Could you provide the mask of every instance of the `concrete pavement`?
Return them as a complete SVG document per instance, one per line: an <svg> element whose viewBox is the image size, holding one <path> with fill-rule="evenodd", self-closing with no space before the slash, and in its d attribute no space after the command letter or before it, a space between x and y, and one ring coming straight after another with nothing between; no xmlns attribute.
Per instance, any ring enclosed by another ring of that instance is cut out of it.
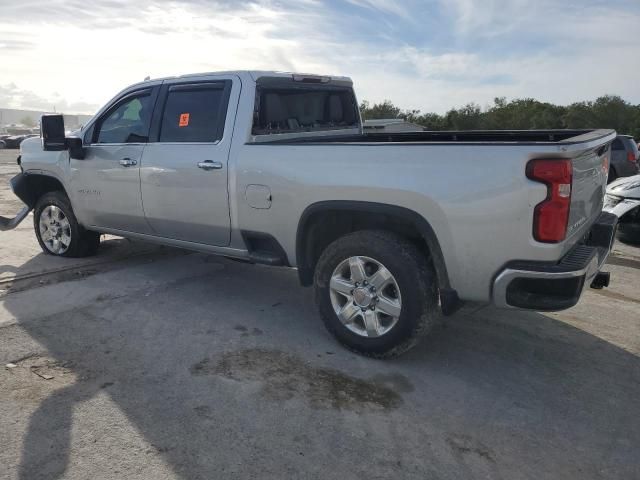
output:
<svg viewBox="0 0 640 480"><path fill-rule="evenodd" d="M68 479L376 478L493 479L627 479L640 477L638 400L640 391L640 249L619 244L611 263L611 289L588 292L577 307L557 314L503 311L472 304L446 320L417 348L397 360L379 361L363 358L341 349L324 329L313 304L311 290L300 288L292 270L248 265L221 258L147 246L112 238L93 263L64 266L39 252L28 223L19 230L0 234L0 278L6 279L0 297L0 477L11 479L63 478Z"/></svg>

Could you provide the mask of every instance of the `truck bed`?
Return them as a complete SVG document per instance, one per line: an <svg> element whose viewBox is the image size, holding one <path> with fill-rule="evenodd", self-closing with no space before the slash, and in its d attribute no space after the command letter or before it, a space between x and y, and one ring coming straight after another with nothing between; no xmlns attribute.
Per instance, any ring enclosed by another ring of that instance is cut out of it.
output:
<svg viewBox="0 0 640 480"><path fill-rule="evenodd" d="M442 131L403 132L399 133L366 133L355 135L345 135L301 136L297 138L278 139L263 141L259 143L293 144L291 143L320 144L334 143L338 144L353 143L387 143L452 144L517 144L521 145L534 144L561 144L565 145L596 140L610 134L611 130L595 130L584 129L580 130L536 130Z"/></svg>

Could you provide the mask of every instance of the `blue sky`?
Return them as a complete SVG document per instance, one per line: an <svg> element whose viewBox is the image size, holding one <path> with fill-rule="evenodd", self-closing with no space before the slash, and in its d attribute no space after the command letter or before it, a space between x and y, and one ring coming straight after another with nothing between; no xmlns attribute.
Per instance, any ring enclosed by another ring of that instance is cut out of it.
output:
<svg viewBox="0 0 640 480"><path fill-rule="evenodd" d="M354 79L359 98L376 102L388 98L402 107L440 112L472 101L487 106L495 96L528 97L564 104L608 94L618 94L635 104L640 102L640 0L568 0L433 0L397 2L389 0L320 1L316 0L239 2L198 0L92 0L24 0L3 5L0 28L0 107L42 108L91 113L124 86L144 78L203 71L239 69L271 69L347 75Z"/></svg>

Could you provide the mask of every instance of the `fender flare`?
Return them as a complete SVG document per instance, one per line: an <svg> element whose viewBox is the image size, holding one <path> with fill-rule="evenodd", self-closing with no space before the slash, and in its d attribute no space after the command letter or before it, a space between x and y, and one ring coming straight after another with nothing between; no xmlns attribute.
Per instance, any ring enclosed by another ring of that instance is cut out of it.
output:
<svg viewBox="0 0 640 480"><path fill-rule="evenodd" d="M441 291L451 291L451 287L444 257L437 237L430 223L420 214L410 209L394 205L374 202L341 200L323 201L311 204L304 210L299 220L296 237L296 261L300 280L303 285L311 285L313 276L312 266L307 264L307 260L304 255L308 223L313 215L323 211L356 211L389 215L398 217L413 225L421 235L429 249L432 261L437 274L438 284Z"/></svg>

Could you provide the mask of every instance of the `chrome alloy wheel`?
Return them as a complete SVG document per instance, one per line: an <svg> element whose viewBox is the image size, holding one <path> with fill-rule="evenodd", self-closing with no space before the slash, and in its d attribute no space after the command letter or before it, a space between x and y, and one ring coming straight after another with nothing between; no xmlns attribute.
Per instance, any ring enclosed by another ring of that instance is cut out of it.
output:
<svg viewBox="0 0 640 480"><path fill-rule="evenodd" d="M390 331L395 325L400 317L402 304L400 290L394 277L388 269L380 262L372 258L364 256L354 256L344 260L334 269L330 282L330 292L331 302L336 314L345 327L357 334L364 337L379 337Z"/></svg>
<svg viewBox="0 0 640 480"><path fill-rule="evenodd" d="M71 242L71 230L70 223L63 211L58 207L54 205L49 205L43 209L40 215L39 222L39 226L40 236L47 249L52 253L60 255L67 251Z"/></svg>

